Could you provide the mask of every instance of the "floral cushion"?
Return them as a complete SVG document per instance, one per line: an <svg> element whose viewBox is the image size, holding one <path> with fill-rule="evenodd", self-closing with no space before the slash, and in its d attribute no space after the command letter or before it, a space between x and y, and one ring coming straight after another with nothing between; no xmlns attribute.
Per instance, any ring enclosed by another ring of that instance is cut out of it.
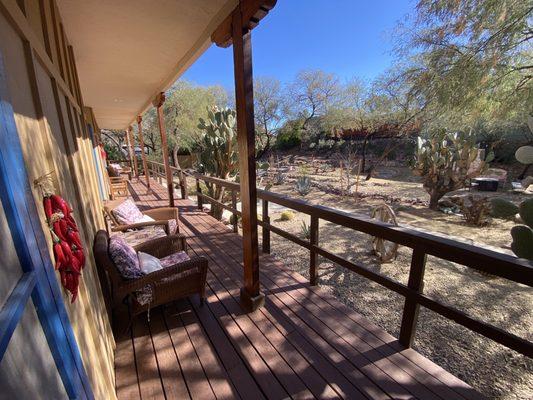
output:
<svg viewBox="0 0 533 400"><path fill-rule="evenodd" d="M180 252L175 253L168 256L160 259L160 262L163 268L171 267L172 266L190 260L190 257L184 251L180 251Z"/></svg>
<svg viewBox="0 0 533 400"><path fill-rule="evenodd" d="M150 240L166 236L166 233L163 226L149 226L139 230L132 230L125 232L117 232L112 235L115 236L119 236L123 238L126 242L132 246L135 246Z"/></svg>
<svg viewBox="0 0 533 400"><path fill-rule="evenodd" d="M143 219L143 215L134 202L131 198L128 198L118 206L114 208L112 212L114 216L120 224L132 224L142 219Z"/></svg>
<svg viewBox="0 0 533 400"><path fill-rule="evenodd" d="M122 276L127 279L132 279L140 277L143 275L139 265L139 261L136 253L132 246L127 243L122 236L111 236L109 243L109 255Z"/></svg>

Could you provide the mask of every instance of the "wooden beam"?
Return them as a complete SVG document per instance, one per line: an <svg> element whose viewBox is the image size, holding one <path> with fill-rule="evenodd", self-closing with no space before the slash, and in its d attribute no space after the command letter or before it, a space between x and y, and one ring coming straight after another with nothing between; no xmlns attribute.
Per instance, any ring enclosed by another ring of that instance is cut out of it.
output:
<svg viewBox="0 0 533 400"><path fill-rule="evenodd" d="M232 23L233 14L239 9L242 16L240 24L244 32L251 30L258 25L259 21L266 16L271 9L276 5L277 0L242 0L236 8L218 27L211 36L211 39L217 46L226 48L230 46L233 40Z"/></svg>
<svg viewBox="0 0 533 400"><path fill-rule="evenodd" d="M139 174L138 173L137 161L135 151L135 143L133 135L133 131L131 126L129 126L127 130L127 136L129 144L130 161L132 165L132 171L137 178L138 178Z"/></svg>
<svg viewBox="0 0 533 400"><path fill-rule="evenodd" d="M243 34L242 23L243 14L241 8L237 8L233 13L232 30L237 120L237 136L239 155L239 171L242 214L244 270L244 286L241 290L241 301L245 309L254 310L264 305L264 295L260 292L257 220L257 201L255 147L255 134L253 96L253 80L252 65L251 32L247 29ZM245 4L241 2L241 7Z"/></svg>
<svg viewBox="0 0 533 400"><path fill-rule="evenodd" d="M161 139L161 143L163 155L163 161L165 168L166 177L168 193L169 197L169 207L175 207L174 198L174 187L172 173L169 163L168 144L166 132L162 107L164 103L165 99L165 95L162 91L156 97L153 102L153 104L156 108L158 117L159 128Z"/></svg>
<svg viewBox="0 0 533 400"><path fill-rule="evenodd" d="M141 154L145 176L146 181L147 189L150 189L150 183L149 174L146 156L145 151L144 141L142 131L142 117L139 115L136 120L137 122L139 139L141 150Z"/></svg>

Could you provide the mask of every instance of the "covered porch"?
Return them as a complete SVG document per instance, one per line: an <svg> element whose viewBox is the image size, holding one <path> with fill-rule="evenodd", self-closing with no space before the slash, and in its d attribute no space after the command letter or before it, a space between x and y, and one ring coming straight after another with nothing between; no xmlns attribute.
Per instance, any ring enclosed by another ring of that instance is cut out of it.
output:
<svg viewBox="0 0 533 400"><path fill-rule="evenodd" d="M404 347L393 337L318 287L310 285L307 279L291 270L280 261L267 254L260 255L260 280L266 297L265 306L252 313L245 313L240 306L240 292L243 270L242 238L228 227L199 209L192 200L175 198L180 211L180 231L186 235L191 254L208 257L207 302L202 308L195 297L152 310L149 324L145 316L136 317L132 331L117 338L115 365L117 395L119 399L152 398L362 398L478 399L483 397L471 387L415 351ZM168 205L168 191L154 179L149 180L152 192L147 192L146 181L134 179L130 185L132 196L142 208Z"/></svg>

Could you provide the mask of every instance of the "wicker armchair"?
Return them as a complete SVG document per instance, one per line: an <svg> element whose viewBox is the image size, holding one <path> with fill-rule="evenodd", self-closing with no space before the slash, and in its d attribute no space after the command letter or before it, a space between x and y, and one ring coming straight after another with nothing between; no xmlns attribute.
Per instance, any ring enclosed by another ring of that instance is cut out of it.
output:
<svg viewBox="0 0 533 400"><path fill-rule="evenodd" d="M201 306L204 302L206 278L208 263L204 257L196 257L189 260L151 273L136 279L124 279L109 255L108 249L109 243L109 235L105 230L99 230L96 235L93 246L94 255L97 266L98 273L108 311L112 320L117 308L126 303L128 307L130 318L128 328L134 316L155 307L195 294L199 294ZM180 251L187 251L186 238L182 235L172 235L149 241L135 247L135 251L141 251L152 255L158 258L162 258ZM146 287L150 285L152 294L150 303L144 305L139 303L134 293Z"/></svg>
<svg viewBox="0 0 533 400"><path fill-rule="evenodd" d="M154 219L155 221L142 222L131 224L120 224L118 220L114 217L113 211L117 206L121 204L123 200L119 199L120 200L111 200L105 203L104 208L104 212L107 217L112 223L111 230L113 232L124 232L130 230L140 229L152 226L161 226L167 234L172 234L179 233L179 224L178 220L179 216L178 208L168 207L161 207L142 211L144 215L148 216ZM175 232L172 231L174 226ZM173 223L170 221L176 221Z"/></svg>

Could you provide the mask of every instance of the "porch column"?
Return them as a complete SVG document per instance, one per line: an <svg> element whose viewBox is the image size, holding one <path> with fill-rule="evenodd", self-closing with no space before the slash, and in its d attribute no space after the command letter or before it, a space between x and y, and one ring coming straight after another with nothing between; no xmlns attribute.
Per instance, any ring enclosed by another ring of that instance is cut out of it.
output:
<svg viewBox="0 0 533 400"><path fill-rule="evenodd" d="M141 150L141 154L145 176L147 188L150 189L150 183L149 174L146 157L145 150L144 141L142 131L142 117L139 115L137 118L138 131L139 139Z"/></svg>
<svg viewBox="0 0 533 400"><path fill-rule="evenodd" d="M135 143L133 135L132 127L130 125L127 130L128 139L129 145L130 160L132 164L132 172L138 179L138 169L136 160L135 147Z"/></svg>
<svg viewBox="0 0 533 400"><path fill-rule="evenodd" d="M264 295L260 292L257 220L257 194L256 187L255 134L253 96L252 54L251 43L251 32L249 28L243 28L243 1L239 5L232 14L232 33L237 121L237 136L239 155L239 167L240 189L242 210L243 248L244 261L244 286L241 290L240 295L242 305L247 309L252 311L264 305Z"/></svg>
<svg viewBox="0 0 533 400"><path fill-rule="evenodd" d="M159 129L161 137L161 145L163 154L163 158L166 176L167 186L169 198L169 206L174 208L174 187L172 174L169 163L168 144L166 132L162 107L164 103L165 99L165 95L162 91L154 100L153 105L156 107L158 118Z"/></svg>

